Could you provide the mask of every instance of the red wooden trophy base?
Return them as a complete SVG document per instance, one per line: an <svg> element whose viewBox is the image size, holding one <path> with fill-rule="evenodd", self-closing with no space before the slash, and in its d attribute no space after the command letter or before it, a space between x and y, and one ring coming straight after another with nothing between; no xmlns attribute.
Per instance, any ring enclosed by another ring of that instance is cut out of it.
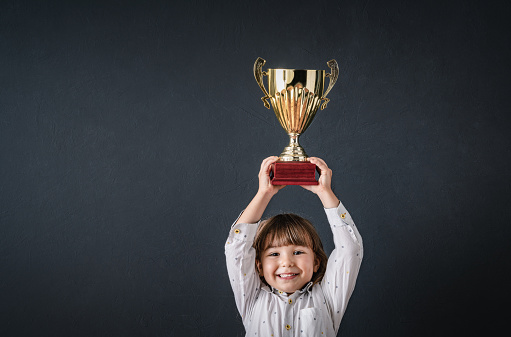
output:
<svg viewBox="0 0 511 337"><path fill-rule="evenodd" d="M271 181L271 185L318 185L318 181L315 180L316 165L309 162L281 162L279 161L272 164L273 177Z"/></svg>

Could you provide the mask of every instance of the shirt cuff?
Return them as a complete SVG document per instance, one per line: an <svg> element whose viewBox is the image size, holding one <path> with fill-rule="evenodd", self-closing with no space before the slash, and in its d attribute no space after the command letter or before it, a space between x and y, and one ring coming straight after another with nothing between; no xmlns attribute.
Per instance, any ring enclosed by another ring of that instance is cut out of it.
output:
<svg viewBox="0 0 511 337"><path fill-rule="evenodd" d="M231 229L235 227L234 226L236 225L236 223L239 219L245 210L242 210L234 222L232 223L231 228ZM256 223L254 224L259 224L261 220L260 220Z"/></svg>
<svg viewBox="0 0 511 337"><path fill-rule="evenodd" d="M354 222L351 217L351 216L346 209L342 203L341 201L338 206L335 208L327 208L326 207L325 212L330 223L332 225L339 222L340 221L345 224L347 225L354 226Z"/></svg>
<svg viewBox="0 0 511 337"><path fill-rule="evenodd" d="M231 240L248 241L253 241L255 237L257 230L259 226L260 220L256 223L242 223L236 224L244 211L243 209L232 225L229 233L229 237Z"/></svg>
<svg viewBox="0 0 511 337"><path fill-rule="evenodd" d="M231 229L229 233L229 238L230 240L234 240L246 242L253 242L259 225L259 223L252 224L242 223L238 223L240 224L235 224Z"/></svg>

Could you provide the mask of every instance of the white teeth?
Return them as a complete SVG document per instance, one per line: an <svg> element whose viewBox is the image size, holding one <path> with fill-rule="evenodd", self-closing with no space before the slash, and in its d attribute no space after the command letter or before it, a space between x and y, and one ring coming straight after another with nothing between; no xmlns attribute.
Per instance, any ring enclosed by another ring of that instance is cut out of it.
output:
<svg viewBox="0 0 511 337"><path fill-rule="evenodd" d="M278 276L283 277L290 277L298 274L281 274Z"/></svg>

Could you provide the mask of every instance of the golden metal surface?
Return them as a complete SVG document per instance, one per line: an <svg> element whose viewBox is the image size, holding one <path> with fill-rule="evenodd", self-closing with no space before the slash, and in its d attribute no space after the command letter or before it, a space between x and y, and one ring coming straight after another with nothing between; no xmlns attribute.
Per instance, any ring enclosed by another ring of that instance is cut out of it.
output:
<svg viewBox="0 0 511 337"><path fill-rule="evenodd" d="M261 98L268 109L270 108L267 99L270 99L271 105L281 125L290 137L290 142L279 157L280 161L306 161L307 156L303 148L299 145L298 138L308 127L314 118L322 100L324 100L321 109L325 108L329 100L326 96L332 88L337 79L339 71L336 60L332 60L327 63L331 70L331 74L325 74L324 70L271 69L266 72L261 70L266 61L259 57L254 64L254 75L257 82L265 96ZM324 82L325 76L329 77L330 81L327 90L324 92ZM268 91L266 91L263 82L263 76L268 76Z"/></svg>
<svg viewBox="0 0 511 337"><path fill-rule="evenodd" d="M329 61L328 60L327 64L331 70L331 73L326 75L326 76L330 78L329 85L322 98L324 101L321 107L322 111L325 107L326 109L327 104L330 100L326 97L336 82L338 77L339 71L337 62L333 59Z"/></svg>
<svg viewBox="0 0 511 337"><path fill-rule="evenodd" d="M267 100L270 97L264 86L262 77L267 73L262 71L262 67L266 62L265 60L259 57L256 61L254 65L254 75L258 84L265 95L265 96L260 99L263 101L266 108L270 109L270 105Z"/></svg>

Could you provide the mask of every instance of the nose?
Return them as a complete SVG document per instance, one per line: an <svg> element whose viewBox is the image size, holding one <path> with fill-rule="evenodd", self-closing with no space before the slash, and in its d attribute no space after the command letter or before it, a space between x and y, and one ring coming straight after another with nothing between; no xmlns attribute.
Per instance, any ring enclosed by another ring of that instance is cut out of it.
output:
<svg viewBox="0 0 511 337"><path fill-rule="evenodd" d="M294 266L294 262L293 255L283 254L281 256L281 266L284 267L290 267Z"/></svg>

